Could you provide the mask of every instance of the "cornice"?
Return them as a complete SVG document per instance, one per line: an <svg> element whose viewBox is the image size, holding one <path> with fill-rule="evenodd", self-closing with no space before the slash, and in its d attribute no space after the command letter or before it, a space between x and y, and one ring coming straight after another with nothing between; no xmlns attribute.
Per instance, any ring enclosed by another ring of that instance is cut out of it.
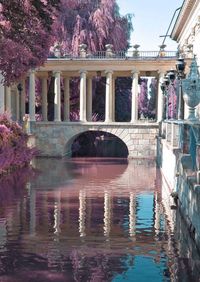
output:
<svg viewBox="0 0 200 282"><path fill-rule="evenodd" d="M170 36L173 40L178 41L180 37L180 35L185 28L185 26L189 18L191 17L192 13L196 7L199 3L199 0L184 0L180 11Z"/></svg>

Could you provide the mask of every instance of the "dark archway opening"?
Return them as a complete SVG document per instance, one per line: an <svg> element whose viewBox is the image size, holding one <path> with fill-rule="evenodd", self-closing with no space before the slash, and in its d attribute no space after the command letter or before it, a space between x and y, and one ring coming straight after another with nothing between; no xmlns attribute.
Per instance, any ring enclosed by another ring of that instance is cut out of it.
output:
<svg viewBox="0 0 200 282"><path fill-rule="evenodd" d="M88 131L79 135L74 141L71 148L72 150L72 157L98 157L127 158L128 154L128 150L127 147L123 141L116 136L112 134L106 132L100 131Z"/></svg>

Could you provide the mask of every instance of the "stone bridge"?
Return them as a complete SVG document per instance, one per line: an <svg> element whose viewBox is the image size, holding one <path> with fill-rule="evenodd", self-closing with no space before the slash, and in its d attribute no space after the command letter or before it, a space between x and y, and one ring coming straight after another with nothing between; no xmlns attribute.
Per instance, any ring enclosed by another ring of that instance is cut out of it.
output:
<svg viewBox="0 0 200 282"><path fill-rule="evenodd" d="M90 131L106 132L111 134L117 137L126 145L128 152L128 158L156 158L156 137L158 133L158 123L154 122L150 123L140 122L133 124L128 122L126 123L117 123L91 122L82 123L80 122L35 122L31 124L31 128L32 138L30 138L30 144L35 145L40 151L41 156L55 157L70 156L72 152L71 148L74 140L80 135L85 132Z"/></svg>
<svg viewBox="0 0 200 282"><path fill-rule="evenodd" d="M28 115L28 124L30 136L30 143L35 144L40 151L42 156L59 156L70 155L73 142L78 136L87 131L107 132L117 137L126 145L129 158L147 158L156 156L156 136L158 132L158 124L163 118L163 109L165 100L161 86L166 71L175 67L177 58L176 52L145 52L133 53L122 52L118 53L108 52L100 53L92 55L81 49L78 57L69 56L48 58L44 65L36 69L31 70L22 80L19 85L6 86L0 85L0 113L6 110L10 112L14 120L22 121L22 119ZM141 77L154 78L157 83L157 91L155 99L155 123L139 121L138 106L139 81ZM116 93L117 81L123 77L130 78L133 82L129 85L130 99L130 122L119 122L115 120L116 116L116 104L117 100ZM93 108L93 98L95 94L95 89L93 85L99 78L103 78L105 82L105 88L101 94L105 102L104 116L105 116L104 122L93 122L93 115L95 111ZM71 97L72 89L71 82L75 77L79 83L77 87L79 94L79 121L70 122ZM53 101L49 102L48 90L50 81L53 82ZM37 98L40 97L40 119L36 119ZM49 104L53 109L53 117L49 118ZM36 84L38 82L41 88L39 93L37 93ZM186 64L186 73L189 67Z"/></svg>

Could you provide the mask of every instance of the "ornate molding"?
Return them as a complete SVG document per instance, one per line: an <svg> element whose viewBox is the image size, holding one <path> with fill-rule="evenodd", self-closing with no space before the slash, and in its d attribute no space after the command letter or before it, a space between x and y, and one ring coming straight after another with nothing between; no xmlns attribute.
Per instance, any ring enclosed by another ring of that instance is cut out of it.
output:
<svg viewBox="0 0 200 282"><path fill-rule="evenodd" d="M178 17L174 26L171 34L171 38L174 40L179 41L180 35L185 28L186 23L187 25L188 20L191 16L193 11L199 3L199 0L185 0L179 13Z"/></svg>

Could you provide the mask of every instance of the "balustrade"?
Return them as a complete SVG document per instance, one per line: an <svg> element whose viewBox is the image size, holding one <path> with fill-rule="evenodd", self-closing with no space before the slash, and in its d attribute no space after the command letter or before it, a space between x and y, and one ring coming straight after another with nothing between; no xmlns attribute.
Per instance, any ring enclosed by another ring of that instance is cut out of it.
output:
<svg viewBox="0 0 200 282"><path fill-rule="evenodd" d="M121 59L136 60L145 60L154 59L158 58L162 60L166 60L168 58L177 58L177 52L175 51L166 51L161 53L160 51L137 51L137 55L135 55L135 52L131 50L125 51L116 51L116 52L112 50L112 52L110 51L98 51L94 53L87 53L86 50L82 50L79 55L70 54L66 54L61 57L59 57L59 60L61 59L66 60L97 60L101 59L109 60L107 59L117 60ZM47 59L52 60L56 60L58 59L55 55L55 57L50 57Z"/></svg>

